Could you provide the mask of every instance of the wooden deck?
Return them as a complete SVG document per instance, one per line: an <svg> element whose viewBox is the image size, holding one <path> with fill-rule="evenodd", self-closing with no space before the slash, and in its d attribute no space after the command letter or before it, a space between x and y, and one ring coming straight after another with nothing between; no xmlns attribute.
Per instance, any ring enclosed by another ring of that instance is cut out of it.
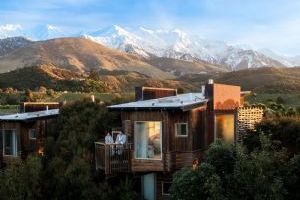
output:
<svg viewBox="0 0 300 200"><path fill-rule="evenodd" d="M100 142L95 142L95 155L96 169L99 170L104 170L105 174L108 175L118 173L123 173L130 172L131 168L131 145L129 144L122 145L118 144L107 144Z"/></svg>

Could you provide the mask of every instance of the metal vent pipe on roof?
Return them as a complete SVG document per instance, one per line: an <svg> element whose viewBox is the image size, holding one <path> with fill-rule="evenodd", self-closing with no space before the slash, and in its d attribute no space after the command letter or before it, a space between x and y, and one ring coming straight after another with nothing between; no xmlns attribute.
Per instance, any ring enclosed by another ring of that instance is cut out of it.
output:
<svg viewBox="0 0 300 200"><path fill-rule="evenodd" d="M95 96L93 95L91 95L91 98L92 102L95 102Z"/></svg>
<svg viewBox="0 0 300 200"><path fill-rule="evenodd" d="M204 96L205 92L205 85L202 85L201 88L201 92Z"/></svg>

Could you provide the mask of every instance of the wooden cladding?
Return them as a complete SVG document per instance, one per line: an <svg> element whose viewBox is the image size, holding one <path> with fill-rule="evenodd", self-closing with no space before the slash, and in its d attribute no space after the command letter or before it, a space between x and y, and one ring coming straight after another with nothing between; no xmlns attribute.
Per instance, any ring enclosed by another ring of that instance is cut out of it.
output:
<svg viewBox="0 0 300 200"><path fill-rule="evenodd" d="M131 122L131 120L123 120L122 122L122 126L125 134L131 136L133 135L133 131L132 127L133 129Z"/></svg>
<svg viewBox="0 0 300 200"><path fill-rule="evenodd" d="M133 139L135 134L134 126L137 121L157 121L162 122L162 160L135 159L134 155L135 147L132 148L131 161L131 168L133 172L160 171L171 171L184 166L191 166L194 158L199 158L200 154L205 147L206 141L205 142L206 136L206 106L204 106L188 111L125 111L121 112L121 115L123 123L123 128L125 133L132 134ZM176 137L175 129L177 123L186 123L188 134L184 137ZM133 143L135 141L129 141Z"/></svg>
<svg viewBox="0 0 300 200"><path fill-rule="evenodd" d="M29 153L33 153L35 152L39 154L43 154L43 143L46 133L47 120L37 120L39 121L23 122L0 122L0 129L3 130L14 130L16 131L17 143L17 151L18 151L16 156L10 155L4 155L3 157L3 134L1 130L1 154L0 158L3 162L4 163L15 163L21 161L21 159L25 159L28 155ZM36 134L36 138L34 139L29 137L30 130L35 130Z"/></svg>

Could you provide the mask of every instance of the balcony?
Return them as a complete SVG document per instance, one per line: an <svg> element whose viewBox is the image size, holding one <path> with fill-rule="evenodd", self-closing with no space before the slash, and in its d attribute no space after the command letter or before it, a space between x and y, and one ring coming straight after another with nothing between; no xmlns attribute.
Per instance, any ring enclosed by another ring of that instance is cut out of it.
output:
<svg viewBox="0 0 300 200"><path fill-rule="evenodd" d="M108 175L119 173L123 173L130 172L131 168L131 144L119 145L121 144L107 144L100 142L95 142L95 159L96 169L99 170L103 170L107 176Z"/></svg>

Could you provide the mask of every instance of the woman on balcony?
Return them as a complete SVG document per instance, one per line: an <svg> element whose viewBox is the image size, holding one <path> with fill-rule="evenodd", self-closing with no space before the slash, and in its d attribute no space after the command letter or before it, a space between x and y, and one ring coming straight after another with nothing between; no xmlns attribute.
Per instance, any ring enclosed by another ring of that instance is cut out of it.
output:
<svg viewBox="0 0 300 200"><path fill-rule="evenodd" d="M107 133L105 137L105 144L113 144L113 138L108 130Z"/></svg>

